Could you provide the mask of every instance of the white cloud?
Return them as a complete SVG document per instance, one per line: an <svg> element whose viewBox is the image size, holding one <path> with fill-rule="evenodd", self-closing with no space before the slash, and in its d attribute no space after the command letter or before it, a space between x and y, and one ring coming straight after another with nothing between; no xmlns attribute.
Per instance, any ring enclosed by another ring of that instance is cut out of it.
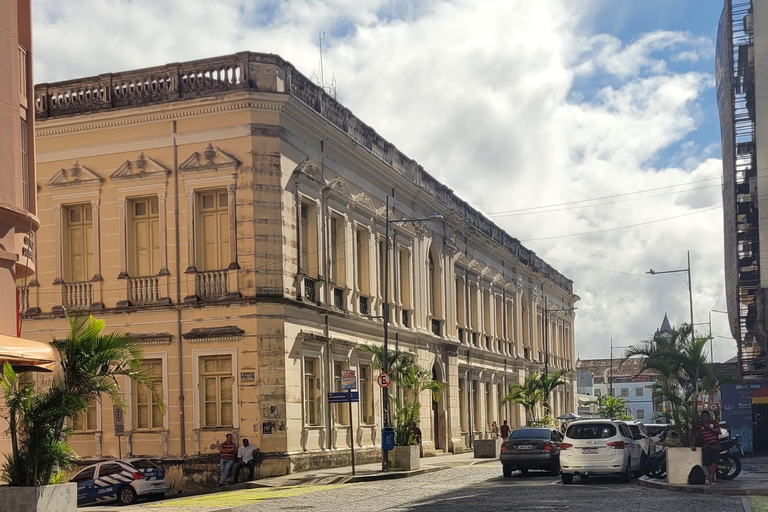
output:
<svg viewBox="0 0 768 512"><path fill-rule="evenodd" d="M41 0L34 3L36 72L39 81L53 81L232 53L245 50L280 54L307 75L318 70L317 32L326 31L325 74L335 76L347 107L481 211L492 212L613 195L718 177L722 169L711 148L699 149L688 136L701 122L701 96L714 94L712 75L677 70L712 54L712 41L685 33L663 31L641 34L628 45L607 34L585 34L582 21L591 8L611 8L596 1L419 1L292 0L284 2L122 1L84 0L76 3ZM580 297L576 334L578 352L584 357L607 356L610 337L619 346L647 337L659 326L665 310L676 325L689 319L687 286L675 276L646 277L646 270L685 268L686 249L692 252L696 321L706 321L709 308L724 309L722 238L722 211L714 210L641 227L577 237L526 243L571 278ZM688 192L666 189L604 206L492 219L518 239L526 239L607 229L688 214L720 204L719 187L691 189L719 183L710 181L684 187ZM727 335L725 315L713 314L714 334ZM716 355L724 358L736 350L718 339ZM574 84L600 84L594 90L576 89ZM657 162L665 153L674 155L669 162ZM634 274L610 273L587 266Z"/></svg>

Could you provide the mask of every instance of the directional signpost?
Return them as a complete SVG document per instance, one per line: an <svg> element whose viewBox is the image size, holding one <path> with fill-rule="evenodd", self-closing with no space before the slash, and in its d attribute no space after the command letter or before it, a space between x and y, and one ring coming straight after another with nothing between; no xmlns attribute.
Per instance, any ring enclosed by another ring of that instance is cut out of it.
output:
<svg viewBox="0 0 768 512"><path fill-rule="evenodd" d="M341 381L341 389L347 392L334 392L328 393L328 397L329 403L342 403L347 402L349 407L350 429L350 440L352 468L352 475L355 476L355 467L354 434L352 408L352 402L359 402L359 393L354 391L357 387L356 374L355 370L342 370Z"/></svg>

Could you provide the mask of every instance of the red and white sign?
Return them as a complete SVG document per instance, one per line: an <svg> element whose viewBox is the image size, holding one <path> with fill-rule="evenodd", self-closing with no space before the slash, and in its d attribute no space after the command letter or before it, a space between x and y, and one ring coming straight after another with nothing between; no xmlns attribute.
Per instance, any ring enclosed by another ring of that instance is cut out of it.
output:
<svg viewBox="0 0 768 512"><path fill-rule="evenodd" d="M391 383L391 378L389 374L387 373L382 373L378 376L377 381L380 386L384 388L388 388Z"/></svg>

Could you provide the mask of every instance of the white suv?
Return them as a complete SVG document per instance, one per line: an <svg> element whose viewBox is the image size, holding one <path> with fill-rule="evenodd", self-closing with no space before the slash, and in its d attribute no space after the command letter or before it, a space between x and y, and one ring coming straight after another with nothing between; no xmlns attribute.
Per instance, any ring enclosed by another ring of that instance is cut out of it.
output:
<svg viewBox="0 0 768 512"><path fill-rule="evenodd" d="M586 476L593 475L619 475L623 482L630 482L633 473L637 476L641 472L640 464L643 450L634 438L627 425L622 421L603 419L577 421L570 423L560 447L560 456L561 476L563 484L572 484L574 475Z"/></svg>

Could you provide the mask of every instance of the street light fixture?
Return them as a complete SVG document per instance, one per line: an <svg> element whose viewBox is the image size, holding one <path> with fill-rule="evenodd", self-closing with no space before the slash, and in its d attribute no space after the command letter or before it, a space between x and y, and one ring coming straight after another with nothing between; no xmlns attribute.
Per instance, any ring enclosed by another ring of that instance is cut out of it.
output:
<svg viewBox="0 0 768 512"><path fill-rule="evenodd" d="M671 270L665 271L655 271L651 268L646 274L656 275L661 274L674 274L678 273L687 272L688 276L689 299L690 303L690 316L691 324L690 322L691 332L691 339L693 342L694 336L694 314L693 310L692 289L691 271L690 256L690 251L687 251L687 255L688 265L686 269Z"/></svg>
<svg viewBox="0 0 768 512"><path fill-rule="evenodd" d="M386 201L385 233L386 247L385 253L384 284L383 323L384 321L383 338L384 352L383 369L384 373L388 373L388 336L389 314L389 275L390 241L389 230L390 224L397 224L423 222L431 221L444 218L443 216L436 213L430 217L424 218L400 219L389 219L389 196L387 196ZM382 387L383 399L383 428L389 428L389 407L388 398L389 396L388 387ZM388 471L388 450L382 450L382 471Z"/></svg>
<svg viewBox="0 0 768 512"><path fill-rule="evenodd" d="M544 324L543 328L544 334L544 359L544 375L548 375L548 362L549 356L548 345L548 312L568 311L572 311L579 308L574 307L566 308L559 308L549 309L547 306L547 298L545 295L544 318Z"/></svg>

